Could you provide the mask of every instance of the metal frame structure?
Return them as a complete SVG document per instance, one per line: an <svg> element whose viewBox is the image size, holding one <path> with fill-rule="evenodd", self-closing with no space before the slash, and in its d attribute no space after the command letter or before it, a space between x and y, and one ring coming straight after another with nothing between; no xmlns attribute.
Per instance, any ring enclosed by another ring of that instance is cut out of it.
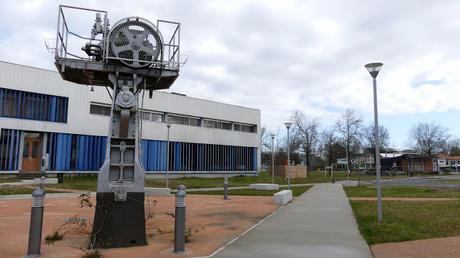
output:
<svg viewBox="0 0 460 258"><path fill-rule="evenodd" d="M112 84L108 79L108 73L124 72L127 73L133 72L132 68L118 64L118 62L127 61L147 63L149 64L141 69L135 69L137 74L145 77L144 89L149 90L149 96L152 97L153 90L168 89L178 76L180 67L187 62L188 57L180 55L180 23L162 20L157 20L156 26L152 23L149 24L159 33L160 26L163 30L163 35L170 35L162 44L159 58L148 61L144 60L123 58L110 55L110 36L108 12L101 10L60 5L58 12L56 40L55 45L55 50L48 50L55 53L55 64L62 77L66 80L72 81L80 84L106 86L112 86ZM101 32L95 35L79 35L74 29L70 27L65 15L67 12L83 12L103 15L101 22L103 27ZM85 40L94 45L99 43L102 47L102 60L98 61L93 57L82 54L75 53L70 49L77 49L75 41L80 41ZM167 32L168 25L172 25L174 27ZM128 18L120 20L121 22ZM102 37L97 35L102 34Z"/></svg>
<svg viewBox="0 0 460 258"><path fill-rule="evenodd" d="M84 40L99 42L103 43L104 47L104 62L107 63L111 60L123 60L132 61L133 59L120 58L109 55L109 41L102 42L104 40L80 35L74 32L69 27L65 15L65 10L71 10L84 11L104 14L103 22L107 25L109 23L107 11L87 8L76 7L65 5L60 5L59 7L57 25L57 30L55 46L55 59L63 59L74 58L78 60L93 61L92 57L87 57L73 53L69 49L69 36L78 38ZM160 27L167 27L165 26L161 26L167 24L174 25L173 31L171 37L163 45L161 51L161 56L159 60L150 61L151 68L159 68L167 70L179 70L181 65L185 64L187 60L187 56L181 56L180 51L180 35L181 23L164 20L157 20L156 25L157 32L160 31ZM107 26L104 26L103 34L108 36ZM63 64L61 68L63 72L65 68ZM144 60L133 60L145 62Z"/></svg>
<svg viewBox="0 0 460 258"><path fill-rule="evenodd" d="M157 26L145 19L138 17L128 17L117 22L109 29L108 11L60 5L58 13L55 58L55 64L64 80L81 84L111 87L113 91L108 93L112 99L111 117L109 126L105 160L98 175L96 212L93 225L90 247L120 247L147 244L145 232L144 209L144 187L145 171L141 164L141 134L143 106L140 96L147 89L152 97L153 90L168 89L179 75L180 63L180 23L157 20ZM96 18L90 36L82 36L72 31L65 17L64 9L95 14ZM162 36L157 27L165 22L176 26L168 43L164 44ZM84 57L70 51L72 38L88 41L81 49L89 57Z"/></svg>

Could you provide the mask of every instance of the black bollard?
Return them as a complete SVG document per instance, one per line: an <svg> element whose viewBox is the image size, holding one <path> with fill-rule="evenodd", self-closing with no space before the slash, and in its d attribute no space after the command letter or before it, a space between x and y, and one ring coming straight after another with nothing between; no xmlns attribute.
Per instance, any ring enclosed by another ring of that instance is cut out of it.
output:
<svg viewBox="0 0 460 258"><path fill-rule="evenodd" d="M228 179L226 176L224 179L224 200L228 200Z"/></svg>
<svg viewBox="0 0 460 258"><path fill-rule="evenodd" d="M30 225L29 236L28 249L26 258L39 257L40 255L41 242L42 234L43 217L44 209L44 202L45 190L41 188L36 188L32 193L32 204Z"/></svg>
<svg viewBox="0 0 460 258"><path fill-rule="evenodd" d="M57 176L58 180L58 184L62 184L64 181L64 177L63 173L58 173Z"/></svg>
<svg viewBox="0 0 460 258"><path fill-rule="evenodd" d="M185 199L186 193L184 184L177 187L176 197L175 218L175 234L174 249L174 253L185 253L185 220L186 216Z"/></svg>

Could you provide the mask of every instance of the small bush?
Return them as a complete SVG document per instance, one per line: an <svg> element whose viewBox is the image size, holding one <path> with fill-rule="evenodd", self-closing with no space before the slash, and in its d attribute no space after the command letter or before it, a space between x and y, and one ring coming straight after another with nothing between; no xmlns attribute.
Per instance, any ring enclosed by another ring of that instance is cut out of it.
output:
<svg viewBox="0 0 460 258"><path fill-rule="evenodd" d="M60 234L59 231L55 230L51 233L51 234L46 236L45 239L45 244L50 245L54 244L54 242L58 241L63 239L63 234Z"/></svg>
<svg viewBox="0 0 460 258"><path fill-rule="evenodd" d="M101 253L100 253L98 249L92 249L88 251L81 257L84 258L101 258L103 257Z"/></svg>

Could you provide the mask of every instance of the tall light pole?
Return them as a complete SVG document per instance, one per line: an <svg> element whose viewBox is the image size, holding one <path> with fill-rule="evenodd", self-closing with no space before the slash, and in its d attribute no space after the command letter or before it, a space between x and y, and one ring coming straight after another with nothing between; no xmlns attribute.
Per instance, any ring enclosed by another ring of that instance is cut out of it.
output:
<svg viewBox="0 0 460 258"><path fill-rule="evenodd" d="M274 168L275 170L274 161L274 139L276 135L272 133L271 135L270 133L271 139L271 146L272 162L272 184L274 184L274 175L275 171Z"/></svg>
<svg viewBox="0 0 460 258"><path fill-rule="evenodd" d="M169 164L170 159L169 154L170 136L170 130L171 124L167 123L169 124L166 124L167 128L167 158L166 175L166 188L169 188Z"/></svg>
<svg viewBox="0 0 460 258"><path fill-rule="evenodd" d="M373 79L374 106L374 135L376 163L376 173L377 195L377 206L378 224L381 224L382 220L382 212L381 193L380 170L381 170L380 165L380 154L379 131L378 117L377 98L377 93L376 78L380 70L384 63L370 63L365 65L365 67L372 77Z"/></svg>
<svg viewBox="0 0 460 258"><path fill-rule="evenodd" d="M288 175L288 190L292 189L291 188L290 183L290 176L291 178L290 171L290 128L292 125L292 123L288 122L286 122L285 125L287 129L287 153L288 167L287 171Z"/></svg>

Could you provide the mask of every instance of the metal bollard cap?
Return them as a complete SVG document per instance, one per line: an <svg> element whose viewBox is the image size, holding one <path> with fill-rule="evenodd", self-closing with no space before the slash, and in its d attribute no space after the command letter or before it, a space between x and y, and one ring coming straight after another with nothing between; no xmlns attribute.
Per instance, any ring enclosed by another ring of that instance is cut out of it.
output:
<svg viewBox="0 0 460 258"><path fill-rule="evenodd" d="M185 192L186 187L183 185L178 185L177 188L177 190L184 190Z"/></svg>
<svg viewBox="0 0 460 258"><path fill-rule="evenodd" d="M35 197L44 197L46 193L44 189L38 188L37 188L32 192L32 196Z"/></svg>
<svg viewBox="0 0 460 258"><path fill-rule="evenodd" d="M228 178L226 176L224 179L224 184L228 184Z"/></svg>
<svg viewBox="0 0 460 258"><path fill-rule="evenodd" d="M178 190L175 195L176 198L184 198L186 195L186 191L182 190Z"/></svg>

